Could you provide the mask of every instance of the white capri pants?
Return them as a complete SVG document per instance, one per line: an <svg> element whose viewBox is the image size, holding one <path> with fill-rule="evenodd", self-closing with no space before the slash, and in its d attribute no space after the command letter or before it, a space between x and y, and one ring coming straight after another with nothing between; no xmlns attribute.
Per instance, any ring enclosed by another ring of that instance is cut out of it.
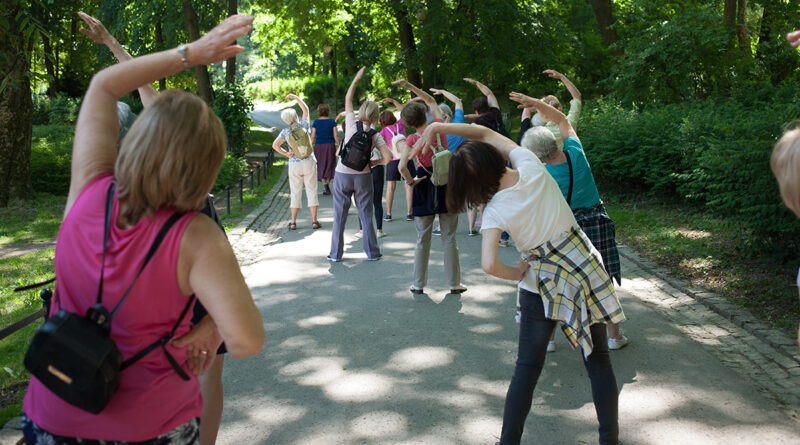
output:
<svg viewBox="0 0 800 445"><path fill-rule="evenodd" d="M317 190L318 186L317 181L317 166L314 157L311 156L298 162L288 162L288 175L290 186L290 208L300 208L302 205L302 197L303 187L305 184L306 198L308 202L308 207L318 206L318 201Z"/></svg>

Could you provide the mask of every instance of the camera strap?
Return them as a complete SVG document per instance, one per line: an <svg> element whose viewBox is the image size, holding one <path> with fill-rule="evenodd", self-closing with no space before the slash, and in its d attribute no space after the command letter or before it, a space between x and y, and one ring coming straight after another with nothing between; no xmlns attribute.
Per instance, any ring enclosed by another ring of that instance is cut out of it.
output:
<svg viewBox="0 0 800 445"><path fill-rule="evenodd" d="M161 346L171 366L183 380L189 380L189 377L167 350L166 346L173 337L176 331L195 299L193 294L182 311L180 316L169 333L136 354L127 360L123 361L121 369L125 369L154 350L157 346ZM109 316L109 335L110 333L110 321L119 310L134 286L136 281L157 250L171 228L184 214L176 211L160 228L134 278L121 299ZM108 190L105 209L104 232L101 272L96 303L98 305L102 305L102 293L104 277L104 269L106 253L111 224L111 211L115 186L113 181Z"/></svg>
<svg viewBox="0 0 800 445"><path fill-rule="evenodd" d="M564 152L568 166L569 172L569 182L568 191L566 199L567 203L571 206L571 202L573 187L573 169L572 162L568 153Z"/></svg>

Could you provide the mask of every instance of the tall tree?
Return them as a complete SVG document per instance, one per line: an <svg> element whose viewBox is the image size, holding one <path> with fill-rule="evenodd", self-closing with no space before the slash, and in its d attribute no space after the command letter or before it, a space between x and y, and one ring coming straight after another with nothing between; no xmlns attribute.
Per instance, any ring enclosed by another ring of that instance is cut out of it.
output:
<svg viewBox="0 0 800 445"><path fill-rule="evenodd" d="M214 100L214 96L207 67L203 65L198 65L193 68L197 84L198 94L201 98L209 104L213 104ZM191 0L182 0L182 7L186 28L190 41L194 41L200 38L198 18L194 8L193 8Z"/></svg>
<svg viewBox="0 0 800 445"><path fill-rule="evenodd" d="M226 70L225 81L226 85L231 85L235 83L236 71L236 58L235 56L226 60ZM238 13L237 6L237 0L228 0L228 16L234 15Z"/></svg>
<svg viewBox="0 0 800 445"><path fill-rule="evenodd" d="M0 76L3 80L0 86L0 207L7 207L10 202L30 198L33 192L30 179L30 162L32 127L32 103L30 91L30 76L28 58L28 45L30 41L30 35L26 38L17 21L23 8L21 0L0 0L0 8L5 12L0 18Z"/></svg>
<svg viewBox="0 0 800 445"><path fill-rule="evenodd" d="M412 84L421 85L421 77L420 72L416 65L414 58L416 51L416 46L413 29L409 20L409 15L406 7L401 1L392 1L391 4L397 24L400 44L406 66L407 78Z"/></svg>
<svg viewBox="0 0 800 445"><path fill-rule="evenodd" d="M595 15L601 36L606 47L609 47L618 42L619 38L616 30L613 26L615 20L612 7L612 0L589 0ZM622 53L621 48L617 48L613 52L618 55Z"/></svg>

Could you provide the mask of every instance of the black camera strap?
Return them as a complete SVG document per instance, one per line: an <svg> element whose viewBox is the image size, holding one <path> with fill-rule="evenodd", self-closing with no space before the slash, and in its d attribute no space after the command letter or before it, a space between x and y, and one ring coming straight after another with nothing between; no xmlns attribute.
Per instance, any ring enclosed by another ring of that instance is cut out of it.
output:
<svg viewBox="0 0 800 445"><path fill-rule="evenodd" d="M566 199L567 203L571 206L571 202L573 187L573 169L572 162L568 153L564 152L568 166L569 172L569 180L568 193Z"/></svg>
<svg viewBox="0 0 800 445"><path fill-rule="evenodd" d="M196 296L192 295L182 311L180 316L169 333L122 363L121 369L125 369L154 350L157 346L161 346L171 366L183 380L189 380L189 377L167 350L166 346L173 337L178 327L194 301ZM110 335L110 321L119 310L134 286L136 281L157 250L171 228L184 214L176 211L162 226L152 243L136 275L119 302L108 317ZM115 183L112 182L108 189L105 212L103 248L100 278L97 297L97 305L102 305L102 292L104 277L104 269L106 253L111 224L111 211L115 187Z"/></svg>

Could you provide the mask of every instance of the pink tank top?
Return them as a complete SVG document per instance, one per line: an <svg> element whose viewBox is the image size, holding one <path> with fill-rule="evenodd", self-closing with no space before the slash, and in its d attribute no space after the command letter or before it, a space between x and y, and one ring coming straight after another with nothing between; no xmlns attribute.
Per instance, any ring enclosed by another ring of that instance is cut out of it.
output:
<svg viewBox="0 0 800 445"><path fill-rule="evenodd" d="M119 388L105 409L96 416L64 402L32 376L24 402L24 412L44 430L60 436L123 441L141 441L157 437L202 414L202 400L198 380L183 366L192 379L184 382L171 367L161 349L157 349L121 372ZM188 300L182 293L177 282L177 263L181 238L187 226L197 212L190 212L175 223L146 267L111 324L111 335L125 360L169 332L179 317ZM83 315L95 302L100 272L106 195L113 176L101 175L84 187L61 225L57 240L55 254L56 284L51 314L60 308ZM106 255L102 304L112 311L132 281L158 231L172 213L173 209L160 209L153 218L144 217L132 228L121 230L115 224L120 204L114 197L111 228ZM186 364L186 349L166 346L178 363ZM190 310L175 333L177 338L189 331L191 314Z"/></svg>

